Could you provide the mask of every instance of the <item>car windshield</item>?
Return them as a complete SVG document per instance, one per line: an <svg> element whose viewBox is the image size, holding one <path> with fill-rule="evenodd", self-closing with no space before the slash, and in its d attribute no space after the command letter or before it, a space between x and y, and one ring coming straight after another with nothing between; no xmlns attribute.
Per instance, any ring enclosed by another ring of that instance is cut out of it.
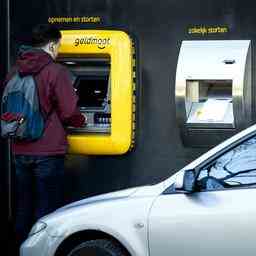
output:
<svg viewBox="0 0 256 256"><path fill-rule="evenodd" d="M201 171L198 179L199 185L203 188L209 189L211 185L216 186L215 189L219 187L220 188L232 186L232 187L237 186L256 185L256 138L254 137L231 150L219 158L210 166L206 169ZM255 181L252 183L252 179Z"/></svg>

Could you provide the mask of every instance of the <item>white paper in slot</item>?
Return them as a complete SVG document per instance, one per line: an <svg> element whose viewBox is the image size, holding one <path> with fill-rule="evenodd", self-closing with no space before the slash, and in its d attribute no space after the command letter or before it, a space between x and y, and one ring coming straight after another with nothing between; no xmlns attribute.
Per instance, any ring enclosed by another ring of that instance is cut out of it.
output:
<svg viewBox="0 0 256 256"><path fill-rule="evenodd" d="M224 117L229 105L230 101L229 99L222 100L218 99L208 99L203 105L202 107L195 112L195 118L200 121L215 122L219 122L223 121Z"/></svg>

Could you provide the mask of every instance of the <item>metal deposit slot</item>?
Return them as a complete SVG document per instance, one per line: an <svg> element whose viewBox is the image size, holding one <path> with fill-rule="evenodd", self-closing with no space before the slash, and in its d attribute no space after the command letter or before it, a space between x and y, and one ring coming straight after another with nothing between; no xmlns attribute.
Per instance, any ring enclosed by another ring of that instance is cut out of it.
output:
<svg viewBox="0 0 256 256"><path fill-rule="evenodd" d="M182 141L184 146L191 147L206 147L213 146L221 142L252 124L252 89L251 40L194 40L192 41L183 41L180 50L177 67L175 88L176 108L176 114Z"/></svg>
<svg viewBox="0 0 256 256"><path fill-rule="evenodd" d="M191 127L219 127L234 128L233 104L232 99L232 80L186 80L186 108L187 124L191 125Z"/></svg>

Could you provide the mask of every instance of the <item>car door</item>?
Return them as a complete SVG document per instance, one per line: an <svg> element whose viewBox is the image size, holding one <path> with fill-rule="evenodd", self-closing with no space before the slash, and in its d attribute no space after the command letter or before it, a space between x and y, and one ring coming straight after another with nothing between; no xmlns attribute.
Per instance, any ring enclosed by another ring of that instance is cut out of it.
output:
<svg viewBox="0 0 256 256"><path fill-rule="evenodd" d="M247 140L208 163L198 168L198 175L196 181L196 192L190 194L176 193L171 187L157 198L152 206L149 217L149 248L150 256L198 256L202 255L206 256L222 256L233 255L254 256L256 253L256 138L254 137Z"/></svg>

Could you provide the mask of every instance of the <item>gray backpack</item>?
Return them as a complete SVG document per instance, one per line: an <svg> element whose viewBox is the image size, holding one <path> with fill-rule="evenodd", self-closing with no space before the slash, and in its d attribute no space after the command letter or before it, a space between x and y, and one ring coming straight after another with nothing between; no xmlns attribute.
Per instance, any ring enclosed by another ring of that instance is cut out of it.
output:
<svg viewBox="0 0 256 256"><path fill-rule="evenodd" d="M37 86L34 77L30 75L21 77L17 72L7 84L4 90L2 98L1 111L1 137L6 138L11 137L18 140L24 140L31 141L39 139L43 135L45 123L45 119L41 112L39 99Z"/></svg>

